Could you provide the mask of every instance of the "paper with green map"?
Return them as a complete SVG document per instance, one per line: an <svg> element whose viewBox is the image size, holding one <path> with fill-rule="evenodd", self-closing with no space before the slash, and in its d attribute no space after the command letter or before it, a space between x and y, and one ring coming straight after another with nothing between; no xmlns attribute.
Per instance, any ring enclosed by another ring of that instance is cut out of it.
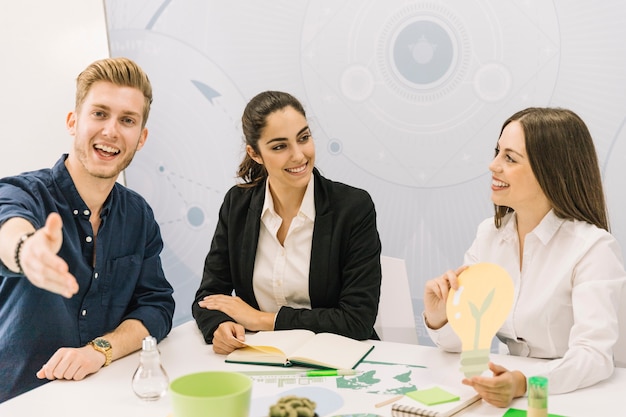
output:
<svg viewBox="0 0 626 417"><path fill-rule="evenodd" d="M337 388L344 389L362 390L368 393L383 394L404 394L416 390L421 376L423 377L425 368L417 365L391 363L370 361L364 360L356 368L362 374L351 376L343 376L336 379Z"/></svg>

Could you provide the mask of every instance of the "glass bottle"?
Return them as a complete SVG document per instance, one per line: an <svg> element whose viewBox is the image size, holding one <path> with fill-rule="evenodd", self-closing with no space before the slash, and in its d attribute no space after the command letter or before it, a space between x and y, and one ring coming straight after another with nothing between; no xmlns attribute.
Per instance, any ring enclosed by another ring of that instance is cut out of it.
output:
<svg viewBox="0 0 626 417"><path fill-rule="evenodd" d="M540 376L533 376L528 379L528 404L527 417L548 417L548 382L547 378Z"/></svg>
<svg viewBox="0 0 626 417"><path fill-rule="evenodd" d="M160 354L157 348L157 342L155 337L148 336L142 340L142 349L140 353L140 360L139 365L134 374L132 380L132 386L133 390L138 397L147 401L154 401L159 399L164 396L168 389L169 379L161 363Z"/></svg>

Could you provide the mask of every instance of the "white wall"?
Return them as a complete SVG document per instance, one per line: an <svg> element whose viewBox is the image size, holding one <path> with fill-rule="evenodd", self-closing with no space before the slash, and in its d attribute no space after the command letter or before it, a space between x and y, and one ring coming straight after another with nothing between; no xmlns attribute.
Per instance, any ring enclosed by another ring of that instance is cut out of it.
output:
<svg viewBox="0 0 626 417"><path fill-rule="evenodd" d="M0 4L0 50L2 54L0 69L0 177L16 174L20 172L52 166L62 153L68 151L72 141L65 128L66 114L74 108L75 78L81 70L94 60L109 56L104 7L102 0L22 0L16 1L2 0Z"/></svg>

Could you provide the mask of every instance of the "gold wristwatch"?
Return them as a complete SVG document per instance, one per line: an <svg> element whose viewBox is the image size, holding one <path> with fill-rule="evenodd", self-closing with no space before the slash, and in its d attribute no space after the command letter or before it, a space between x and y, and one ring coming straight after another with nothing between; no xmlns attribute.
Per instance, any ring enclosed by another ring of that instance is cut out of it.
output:
<svg viewBox="0 0 626 417"><path fill-rule="evenodd" d="M112 359L112 348L110 343L106 339L102 338L97 338L87 343L90 345L96 350L104 354L106 358L103 366L107 366L111 363Z"/></svg>

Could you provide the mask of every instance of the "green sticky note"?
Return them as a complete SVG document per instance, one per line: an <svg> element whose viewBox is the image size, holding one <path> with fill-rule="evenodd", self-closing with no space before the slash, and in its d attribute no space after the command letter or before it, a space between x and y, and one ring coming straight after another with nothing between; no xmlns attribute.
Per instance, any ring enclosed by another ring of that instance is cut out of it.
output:
<svg viewBox="0 0 626 417"><path fill-rule="evenodd" d="M457 401L461 398L453 394L442 389L438 387L434 387L432 388L408 392L405 395L421 403L429 406L439 404Z"/></svg>
<svg viewBox="0 0 626 417"><path fill-rule="evenodd" d="M526 417L527 415L527 411L518 409L510 408L512 409L507 410L503 416L501 417ZM553 414L548 414L548 417L565 417L565 416Z"/></svg>

